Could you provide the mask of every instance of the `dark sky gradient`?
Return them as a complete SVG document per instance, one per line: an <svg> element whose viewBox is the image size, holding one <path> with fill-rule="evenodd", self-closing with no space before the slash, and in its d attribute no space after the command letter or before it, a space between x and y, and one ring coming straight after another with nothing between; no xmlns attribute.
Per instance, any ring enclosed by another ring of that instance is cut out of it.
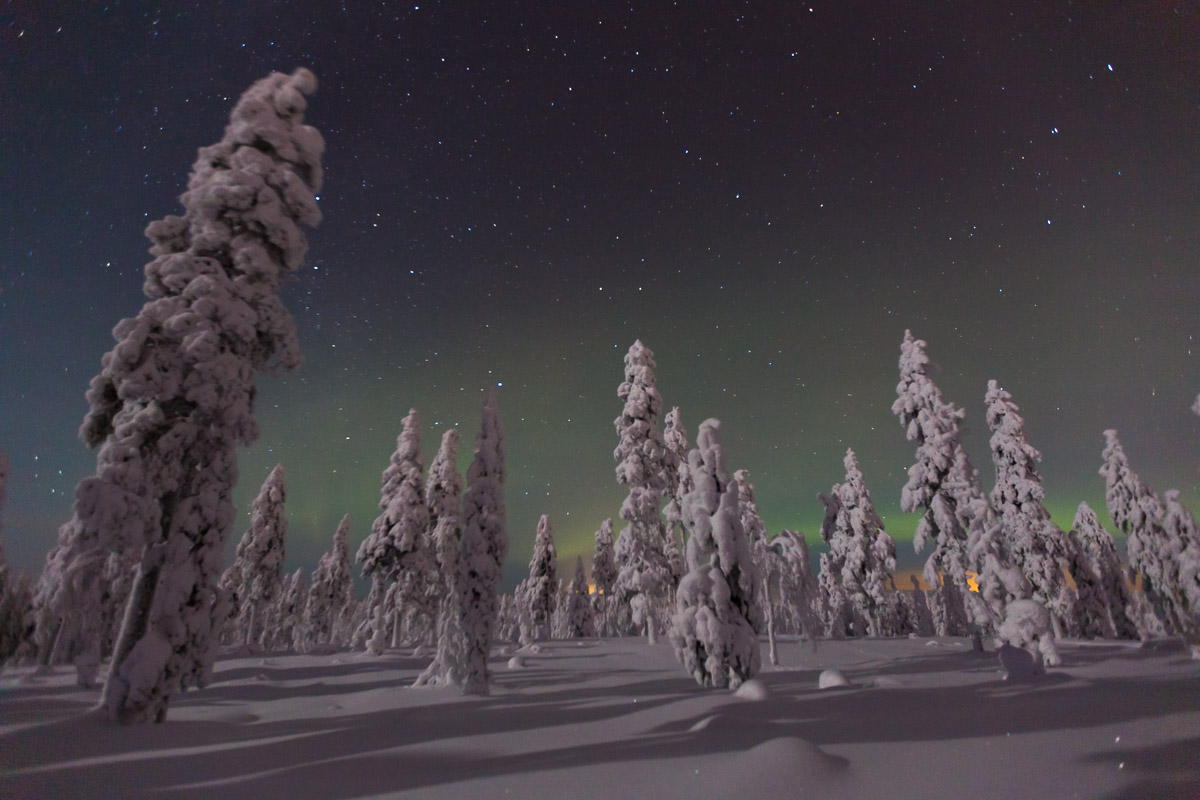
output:
<svg viewBox="0 0 1200 800"><path fill-rule="evenodd" d="M296 375L260 379L262 439L241 457L240 512L277 461L288 470L289 567L314 565L347 510L355 546L377 513L379 481L408 408L422 412L427 463L446 425L462 427L466 468L485 386L496 382L508 441L509 584L528 562L538 514L550 513L562 556L591 551L593 530L620 507L612 460L623 354L637 337L654 350L665 405L679 405L690 434L706 416L723 420L729 469L748 468L770 532L796 526L818 540L821 492L841 479L844 448L853 445L889 531L907 541L917 521L897 508L912 450L890 410L904 328L927 340L943 393L967 409L968 447L989 488L993 479L982 402L987 379L996 377L1021 405L1031 442L1042 451L1049 508L1064 526L1082 499L1102 509L1101 431L1115 426L1135 467L1154 489L1181 488L1183 502L1200 511L1200 421L1188 409L1200 387L1200 182L1200 13L1194 3L591 3L417 4L167 3L160 14L139 3L5 3L0 8L0 441L13 462L1 535L9 561L37 569L94 458L75 438L87 388L118 320L140 308L145 223L177 211L195 148L217 141L237 94L270 71L309 66L322 82L307 119L327 137L324 223L310 234L309 263L286 291L308 363Z"/></svg>

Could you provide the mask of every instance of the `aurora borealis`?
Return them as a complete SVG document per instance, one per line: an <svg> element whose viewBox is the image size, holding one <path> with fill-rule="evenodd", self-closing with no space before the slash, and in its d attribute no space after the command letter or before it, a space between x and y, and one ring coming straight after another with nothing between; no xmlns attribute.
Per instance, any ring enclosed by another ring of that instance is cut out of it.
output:
<svg viewBox="0 0 1200 800"><path fill-rule="evenodd" d="M843 450L853 446L889 532L907 541L917 520L897 510L912 447L890 411L904 329L927 341L944 395L967 409L968 449L988 488L993 480L982 406L987 379L997 378L1021 406L1031 443L1042 452L1048 507L1063 526L1083 499L1104 514L1100 432L1114 426L1142 479L1200 512L1200 420L1188 410L1200 388L1200 150L1200 11L1186 3L1085 4L713 3L312 4L168 3L156 14L120 4L7 4L0 11L0 445L12 462L0 539L11 564L37 570L94 459L74 436L113 324L139 308L146 222L175 212L197 147L216 141L237 95L267 72L309 66L321 82L307 119L327 137L322 226L310 232L309 262L286 292L307 361L295 375L259 378L261 440L241 457L240 513L277 461L288 471L289 568L313 566L347 510L356 547L376 515L380 478L409 407L421 412L427 464L446 425L460 425L468 463L485 385L496 384L508 445L509 578L526 569L538 515L550 514L565 570L623 498L612 473L623 354L638 337L654 351L665 406L679 405L690 435L707 416L721 418L730 467L749 469L769 531L798 527L816 542L823 509L815 494L840 480Z"/></svg>

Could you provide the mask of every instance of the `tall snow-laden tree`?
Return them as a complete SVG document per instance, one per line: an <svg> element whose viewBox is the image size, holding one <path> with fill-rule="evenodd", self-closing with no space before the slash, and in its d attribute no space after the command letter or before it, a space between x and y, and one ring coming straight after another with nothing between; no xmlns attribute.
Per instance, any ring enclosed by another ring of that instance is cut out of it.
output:
<svg viewBox="0 0 1200 800"><path fill-rule="evenodd" d="M593 607L597 636L615 635L613 589L617 575L614 557L613 522L611 518L606 518L595 533L595 547L592 564L592 575L595 591L591 598Z"/></svg>
<svg viewBox="0 0 1200 800"><path fill-rule="evenodd" d="M922 512L914 538L915 551L920 553L928 541L934 540L934 548L925 565L924 577L932 587L941 586L941 572L953 583L956 590L946 595L952 606L948 618L953 626L959 615L953 604L971 596L965 573L969 567L967 555L969 516L977 514L972 496L982 497L975 473L963 450L958 428L965 412L944 399L940 390L929 376L931 364L925 352L926 343L906 330L899 361L900 379L892 411L905 429L908 440L917 443L916 462L908 469L908 480L901 493L901 509L907 513ZM983 628L995 622L976 598L967 600L971 621Z"/></svg>
<svg viewBox="0 0 1200 800"><path fill-rule="evenodd" d="M420 422L415 408L404 419L390 463L383 473L380 506L382 512L373 523L371 533L360 546L356 556L364 574L381 587L373 595L374 638L378 646L384 643L385 629L391 612L393 635L401 626L400 614L406 615L428 634L432 634L436 612L436 563L428 528L429 514L425 496L423 459L420 450Z"/></svg>
<svg viewBox="0 0 1200 800"><path fill-rule="evenodd" d="M770 548L765 526L758 509L753 485L749 479L747 469L735 471L733 478L738 494L739 517L759 582L758 592L760 602L756 607L757 617L751 619L751 623L757 632L767 634L769 645L769 657L773 666L778 664L771 586L771 577L777 572L774 563L778 553Z"/></svg>
<svg viewBox="0 0 1200 800"><path fill-rule="evenodd" d="M1052 521L1043 503L1044 491L1037 467L1042 455L1027 440L1023 420L1010 394L998 386L996 380L989 380L986 394L986 421L991 432L990 447L997 480L991 494L991 503L997 513L1011 563L1029 579L1035 596L1050 610L1055 627L1059 634L1068 629L1076 615L1075 600L1065 579L1063 568L1069 557L1069 550L1063 533Z"/></svg>
<svg viewBox="0 0 1200 800"><path fill-rule="evenodd" d="M234 588L238 601L238 615L236 621L237 638L244 644L262 644L265 617L283 589L283 570L287 524L285 513L286 494L285 477L282 465L276 465L264 482L252 506L250 527L243 535L237 547L235 560L228 569L229 578L224 583Z"/></svg>
<svg viewBox="0 0 1200 800"><path fill-rule="evenodd" d="M568 590L567 603L567 622L568 636L572 638L579 638L593 635L593 616L589 600L588 583L581 556L577 556L574 574Z"/></svg>
<svg viewBox="0 0 1200 800"><path fill-rule="evenodd" d="M544 639L550 638L550 619L554 609L558 579L556 567L557 555L553 537L553 531L547 515L542 514L537 526L533 552L529 566L529 576L525 599L528 604L531 621L537 638Z"/></svg>
<svg viewBox="0 0 1200 800"><path fill-rule="evenodd" d="M689 446L686 429L682 423L679 409L676 405L665 417L663 432L664 443L667 449L667 485L664 493L668 501L663 511L666 522L664 549L671 575L671 589L672 595L685 571L682 536L684 532L682 523L681 502L683 495L690 490L690 475L687 462Z"/></svg>
<svg viewBox="0 0 1200 800"><path fill-rule="evenodd" d="M665 527L659 510L668 484L667 473L671 460L658 425L662 403L656 386L653 353L638 340L630 348L625 357L624 380L618 388L618 397L624 401L623 412L613 421L620 441L614 452L617 482L630 490L619 513L628 524L621 532L616 549L618 572L614 593L619 601L629 603L635 625L644 625L649 644L656 643L658 622L655 611L670 583L670 569L664 549Z"/></svg>
<svg viewBox="0 0 1200 800"><path fill-rule="evenodd" d="M487 662L497 611L497 595L508 544L503 493L506 448L499 417L494 389L490 389L484 404L480 431L476 437L474 460L468 470L463 509L462 567L459 584L459 594L465 645L462 664L455 665L464 677L464 694L488 695L490 678Z"/></svg>
<svg viewBox="0 0 1200 800"><path fill-rule="evenodd" d="M1095 631L1105 637L1138 638L1139 632L1127 612L1130 601L1129 593L1112 536L1102 526L1095 512L1085 503L1079 503L1070 535L1074 548L1071 573L1079 592L1079 613L1086 618L1081 626L1086 631Z"/></svg>
<svg viewBox="0 0 1200 800"><path fill-rule="evenodd" d="M117 344L104 358L87 394L90 409L79 432L86 445L99 448L96 473L77 486L73 518L67 525L62 557L75 579L60 584L51 602L61 613L78 612L92 618L102 567L110 551L138 551L142 555L101 703L121 723L164 719L171 694L207 682L214 655L213 626L224 614L217 589L224 543L234 520L232 490L237 480L236 447L258 438L253 411L256 373L292 369L301 361L293 322L278 294L284 276L301 265L307 245L300 224L314 225L321 219L314 195L321 182L322 137L303 122L305 98L317 85L311 73L303 68L290 75L274 74L252 86L237 102L221 142L201 150L181 200L186 213L151 223L146 230L154 259L145 269L144 291L149 299L136 317L125 319L113 329Z"/></svg>
<svg viewBox="0 0 1200 800"><path fill-rule="evenodd" d="M464 676L455 671L461 662L465 644L459 605L458 583L461 566L462 535L461 528L462 498L462 480L457 469L457 455L460 442L460 432L452 428L443 434L439 450L430 468L426 486L426 498L430 513L434 557L437 564L437 594L441 597L437 626L437 648L434 660L418 678L415 685L461 685Z"/></svg>
<svg viewBox="0 0 1200 800"><path fill-rule="evenodd" d="M304 613L301 649L308 652L335 644L334 629L339 617L352 601L352 586L351 565L348 537L350 526L350 514L345 514L334 534L331 549L322 555L313 574Z"/></svg>
<svg viewBox="0 0 1200 800"><path fill-rule="evenodd" d="M850 606L853 624L857 635L886 636L896 634L894 574L896 566L895 544L876 512L853 449L847 449L844 460L845 482L833 485L830 495L818 495L827 509L820 535L831 546L828 555L831 577L839 586Z"/></svg>
<svg viewBox="0 0 1200 800"><path fill-rule="evenodd" d="M1104 462L1099 472L1106 480L1106 504L1114 523L1128 536L1127 551L1131 572L1142 577L1142 589L1154 612L1169 633L1195 636L1200 623L1200 591L1196 547L1181 538L1178 524L1167 527L1168 509L1165 503L1145 485L1130 467L1115 430L1105 430L1106 446L1102 455ZM1176 523L1181 516L1176 512L1171 520Z"/></svg>
<svg viewBox="0 0 1200 800"><path fill-rule="evenodd" d="M712 418L701 424L697 435L697 448L689 453L689 467L694 488L683 498L682 515L689 532L687 551L688 571L678 588L670 635L677 657L701 686L736 688L758 672L761 658L757 636L750 620L758 618L759 584L750 548L742 527L738 502L738 488L725 471L719 435L720 422Z"/></svg>

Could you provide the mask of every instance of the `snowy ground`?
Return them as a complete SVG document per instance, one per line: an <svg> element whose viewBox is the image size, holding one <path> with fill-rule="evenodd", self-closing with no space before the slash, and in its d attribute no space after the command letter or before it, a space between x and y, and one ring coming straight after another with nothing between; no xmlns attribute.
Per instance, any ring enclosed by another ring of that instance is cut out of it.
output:
<svg viewBox="0 0 1200 800"><path fill-rule="evenodd" d="M0 674L0 798L235 798L484 797L889 798L1200 797L1200 664L1176 647L1081 643L1061 644L1064 666L1021 684L1002 681L995 654L976 655L961 638L824 642L815 655L807 644L789 641L780 648L783 666L760 674L765 700L698 688L675 662L669 645L627 639L548 643L521 668L509 668L510 653L495 653L493 695L468 699L451 690L406 688L429 660L402 649L378 658L356 653L221 659L210 688L178 697L163 725L120 728L80 714L95 703L99 692L76 689L70 669L37 679L20 669ZM828 668L841 669L853 687L818 690L818 674Z"/></svg>

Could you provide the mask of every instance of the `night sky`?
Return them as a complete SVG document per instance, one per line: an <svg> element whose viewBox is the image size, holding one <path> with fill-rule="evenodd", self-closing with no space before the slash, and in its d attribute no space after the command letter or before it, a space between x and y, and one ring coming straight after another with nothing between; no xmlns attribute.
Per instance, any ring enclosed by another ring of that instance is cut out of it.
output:
<svg viewBox="0 0 1200 800"><path fill-rule="evenodd" d="M9 563L35 571L69 513L75 484L94 470L95 458L76 438L87 388L118 320L140 309L146 223L174 212L197 148L218 141L237 95L269 71L310 67L321 82L307 118L327 138L322 226L309 232L309 261L286 291L307 363L290 377L259 379L261 440L242 454L237 504L243 514L273 464L284 463L289 491L288 567L313 566L347 511L356 547L378 512L379 481L408 408L421 412L427 464L446 426L462 427L466 469L486 385L497 385L508 446L509 587L528 562L538 515L550 514L566 572L624 496L612 474L623 355L636 338L654 350L665 407L679 405L690 435L707 416L722 420L729 469L748 468L769 531L797 527L819 541L820 492L843 479L842 454L854 446L876 504L910 568L915 517L898 512L899 493L915 451L890 411L904 329L927 341L944 395L967 409L967 446L989 489L994 478L982 408L987 379L996 378L1022 408L1056 522L1067 527L1081 499L1103 512L1102 430L1115 426L1134 466L1153 489L1181 488L1184 503L1200 512L1200 420L1188 409L1200 388L1200 11L1194 2L940 3L924 2L299 4L261 1L160 4L3 2L0 12L0 445L13 462L0 534Z"/></svg>

